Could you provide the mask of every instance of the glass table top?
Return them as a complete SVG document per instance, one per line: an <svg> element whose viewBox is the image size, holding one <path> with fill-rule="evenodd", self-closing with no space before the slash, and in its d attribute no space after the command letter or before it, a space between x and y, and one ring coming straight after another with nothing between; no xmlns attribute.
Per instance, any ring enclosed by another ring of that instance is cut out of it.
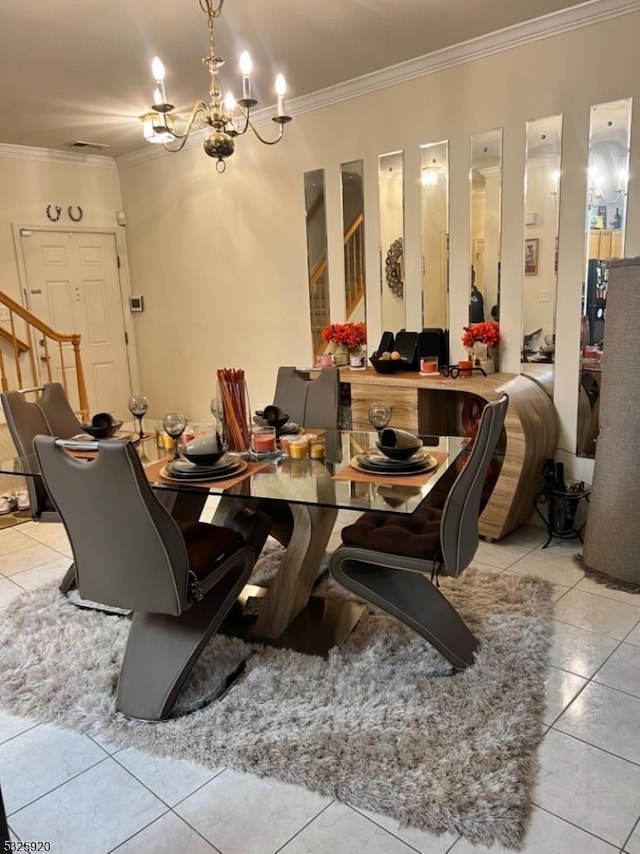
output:
<svg viewBox="0 0 640 854"><path fill-rule="evenodd" d="M405 477L380 475L363 477L354 470L354 479L336 479L337 473L348 468L353 457L374 448L378 433L362 431L321 431L326 440L326 460L279 457L260 462L260 469L233 486L225 488L224 482L203 484L168 482L160 479L155 465L148 476L155 490L202 492L246 499L250 497L360 511L375 510L403 514L412 513L438 484L447 491L457 472L455 462L470 441L466 437L444 436L422 436L425 449L442 460L436 470L430 475ZM28 477L39 476L37 458L32 454L0 462L0 474ZM171 457L173 453L158 447L154 435L136 445L144 466Z"/></svg>

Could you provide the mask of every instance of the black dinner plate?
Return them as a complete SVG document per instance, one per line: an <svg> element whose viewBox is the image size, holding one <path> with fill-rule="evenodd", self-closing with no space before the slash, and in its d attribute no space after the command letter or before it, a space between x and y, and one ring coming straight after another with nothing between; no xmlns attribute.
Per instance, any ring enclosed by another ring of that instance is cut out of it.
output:
<svg viewBox="0 0 640 854"><path fill-rule="evenodd" d="M361 455L363 463L370 467L386 471L391 471L421 469L430 458L428 452L421 450L406 460L394 460L387 457L381 453L370 451Z"/></svg>
<svg viewBox="0 0 640 854"><path fill-rule="evenodd" d="M218 480L223 480L234 476L244 471L247 467L247 462L239 458L231 468L219 469L213 472L204 473L200 470L187 475L183 474L179 474L169 469L170 463L161 469L160 474L164 478L178 482L188 483L208 482Z"/></svg>
<svg viewBox="0 0 640 854"><path fill-rule="evenodd" d="M297 434L300 430L300 426L293 422L286 422L281 428L277 430L277 436L286 435L290 435Z"/></svg>
<svg viewBox="0 0 640 854"><path fill-rule="evenodd" d="M238 457L227 454L216 463L208 466L200 466L182 458L168 462L166 468L173 476L180 477L186 477L216 475L232 472L238 469L242 460Z"/></svg>
<svg viewBox="0 0 640 854"><path fill-rule="evenodd" d="M436 459L428 455L419 462L408 465L402 462L396 462L391 466L384 466L372 465L366 460L367 454L361 454L356 456L352 459L350 464L356 469L367 473L385 476L422 474L430 471L437 467L438 463Z"/></svg>

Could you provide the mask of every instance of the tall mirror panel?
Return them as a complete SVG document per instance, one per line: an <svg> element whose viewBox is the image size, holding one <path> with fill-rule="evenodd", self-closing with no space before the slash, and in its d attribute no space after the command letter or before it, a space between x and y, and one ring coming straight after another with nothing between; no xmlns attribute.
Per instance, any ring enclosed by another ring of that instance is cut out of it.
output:
<svg viewBox="0 0 640 854"><path fill-rule="evenodd" d="M552 391L554 378L552 365L555 359L556 314L562 130L562 115L556 115L526 122L524 250L522 336L522 372L538 374Z"/></svg>
<svg viewBox="0 0 640 854"><path fill-rule="evenodd" d="M345 299L345 317L347 322L366 322L365 228L364 217L363 160L341 164L342 209L344 244Z"/></svg>
<svg viewBox="0 0 640 854"><path fill-rule="evenodd" d="M501 226L502 191L502 128L471 135L470 146L471 152L470 173L471 195L471 220L469 324L475 324L491 320L499 320L500 302ZM496 345L493 349L495 369L499 371L499 356Z"/></svg>
<svg viewBox="0 0 640 854"><path fill-rule="evenodd" d="M310 316L314 361L326 349L326 343L321 335L326 325L330 323L330 301L327 252L327 227L324 170L314 170L304 173L304 184L309 288Z"/></svg>
<svg viewBox="0 0 640 854"><path fill-rule="evenodd" d="M382 291L381 306L381 316L383 329L395 332L405 327L404 276L404 198L403 173L403 151L385 154L379 157L378 183L379 187Z"/></svg>
<svg viewBox="0 0 640 854"><path fill-rule="evenodd" d="M591 107L590 121L585 230L585 269L582 297L581 358L577 435L577 453L581 456L594 457L599 427L600 377L606 316L609 260L623 256L626 223L632 104L631 99L625 99Z"/></svg>
<svg viewBox="0 0 640 854"><path fill-rule="evenodd" d="M449 174L448 141L421 145L421 203L422 225L422 315L424 328L439 328L444 330L448 328L449 264Z"/></svg>

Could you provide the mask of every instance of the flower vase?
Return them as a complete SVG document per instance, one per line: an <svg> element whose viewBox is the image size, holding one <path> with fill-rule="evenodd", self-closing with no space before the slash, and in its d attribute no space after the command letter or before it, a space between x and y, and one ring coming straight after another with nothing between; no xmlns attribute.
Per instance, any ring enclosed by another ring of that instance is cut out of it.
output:
<svg viewBox="0 0 640 854"><path fill-rule="evenodd" d="M489 346L481 342L474 342L471 355L473 360L474 367L479 367L483 369L487 375L494 372L494 365L492 356L489 353Z"/></svg>
<svg viewBox="0 0 640 854"><path fill-rule="evenodd" d="M329 345L328 349L332 356L334 365L339 366L345 366L349 364L349 351L347 347L332 341Z"/></svg>

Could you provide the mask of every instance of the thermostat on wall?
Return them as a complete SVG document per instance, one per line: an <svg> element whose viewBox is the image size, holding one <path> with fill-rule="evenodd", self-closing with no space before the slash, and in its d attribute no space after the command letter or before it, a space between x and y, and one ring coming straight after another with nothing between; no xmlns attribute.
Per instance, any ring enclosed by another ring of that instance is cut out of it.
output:
<svg viewBox="0 0 640 854"><path fill-rule="evenodd" d="M130 308L130 312L142 312L144 309L144 300L143 296L132 296L129 298Z"/></svg>

